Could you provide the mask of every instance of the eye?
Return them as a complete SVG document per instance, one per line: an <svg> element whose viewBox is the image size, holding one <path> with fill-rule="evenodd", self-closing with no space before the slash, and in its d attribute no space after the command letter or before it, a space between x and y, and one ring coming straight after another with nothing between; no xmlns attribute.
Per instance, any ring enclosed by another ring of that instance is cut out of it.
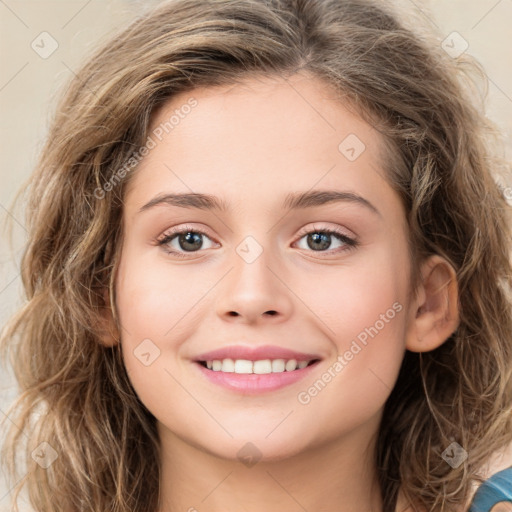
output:
<svg viewBox="0 0 512 512"><path fill-rule="evenodd" d="M163 237L157 240L157 245L162 246L167 253L186 258L186 254L183 254L182 250L186 253L192 253L196 252L200 249L204 249L201 237L206 237L209 239L208 235L204 231L186 226L182 228L173 229L169 232L165 233ZM172 249L170 244L174 242L174 246Z"/></svg>
<svg viewBox="0 0 512 512"><path fill-rule="evenodd" d="M306 237L307 247L315 252L327 252L331 254L332 250L326 251L333 243L333 238L339 242L341 242L341 249L333 251L337 253L350 250L358 246L358 242L354 239L349 237L341 231L334 228L318 229L314 228L313 230L306 231L301 237L299 241Z"/></svg>
<svg viewBox="0 0 512 512"><path fill-rule="evenodd" d="M167 253L174 255L180 258L187 258L186 253L194 253L205 248L203 242L202 237L210 238L206 232L196 228L186 226L181 228L172 229L157 240L157 245L162 246ZM337 253L353 249L359 244L356 240L348 236L339 230L331 228L321 229L313 229L303 233L299 241L307 236L307 247L314 252L333 252ZM333 250L325 251L333 244L333 238L342 244L338 250Z"/></svg>

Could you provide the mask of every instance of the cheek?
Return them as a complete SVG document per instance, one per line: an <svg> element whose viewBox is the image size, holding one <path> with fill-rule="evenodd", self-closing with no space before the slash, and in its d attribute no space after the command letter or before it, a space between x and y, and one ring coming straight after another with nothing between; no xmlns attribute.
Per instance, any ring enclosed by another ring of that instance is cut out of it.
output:
<svg viewBox="0 0 512 512"><path fill-rule="evenodd" d="M138 250L130 251L129 245L125 251L118 270L116 282L116 303L119 321L121 326L122 351L125 366L130 379L139 397L154 415L169 396L180 396L183 391L173 377L179 382L183 381L181 372L185 369L177 363L182 343L190 338L204 314L203 306L201 300L216 283L215 276L208 276L193 270L193 266L167 265L161 259L159 264L145 261Z"/></svg>
<svg viewBox="0 0 512 512"><path fill-rule="evenodd" d="M198 303L203 295L214 285L213 279L193 271L192 266L166 265L164 260L154 261L145 261L143 257L132 258L128 250L126 256L120 265L116 283L118 312L121 324L124 329L124 338L131 343L146 338L150 338L167 344L179 334L183 334L183 330L190 322L200 307Z"/></svg>
<svg viewBox="0 0 512 512"><path fill-rule="evenodd" d="M333 357L325 379L333 382L328 393L322 392L325 400L344 401L346 406L366 408L368 412L383 404L395 384L405 351L408 262L400 251L389 247L381 251L368 251L364 262L359 260L357 265L342 267L335 273L317 275L315 279L308 279L301 284L302 296L308 298L307 303L321 322L317 322L326 338L331 341Z"/></svg>
<svg viewBox="0 0 512 512"><path fill-rule="evenodd" d="M379 332L386 333L386 338L401 332L404 322L408 287L407 278L407 262L400 253L390 250L369 251L353 265L350 261L346 266L333 267L330 271L321 270L313 275L308 271L307 278L301 278L300 286L301 296L325 328L325 333L338 347L342 351L349 348L350 340L363 333L360 338L364 339L365 329L375 326Z"/></svg>
<svg viewBox="0 0 512 512"><path fill-rule="evenodd" d="M179 383L184 381L180 368L173 363L178 349L178 341L184 334L184 328L187 324L187 310L191 310L186 296L192 293L185 287L183 293L169 287L169 282L163 282L163 278L158 279L154 268L147 267L133 270L126 264L126 272L120 270L117 290L119 291L118 310L122 331L122 353L125 369L136 394L148 410L159 420L172 424L173 418L171 413L179 403L180 417L193 417L192 411L187 411L187 406L192 406Z"/></svg>
<svg viewBox="0 0 512 512"><path fill-rule="evenodd" d="M396 382L405 351L405 297L389 273L382 272L352 273L344 280L344 286L337 287L327 301L322 295L317 298L326 313L322 319L334 333L329 330L324 331L333 345L333 356L314 379L305 383L297 397L304 421L316 421L325 417L322 427L322 437L333 438L367 423L381 411ZM320 435L314 429L312 435Z"/></svg>

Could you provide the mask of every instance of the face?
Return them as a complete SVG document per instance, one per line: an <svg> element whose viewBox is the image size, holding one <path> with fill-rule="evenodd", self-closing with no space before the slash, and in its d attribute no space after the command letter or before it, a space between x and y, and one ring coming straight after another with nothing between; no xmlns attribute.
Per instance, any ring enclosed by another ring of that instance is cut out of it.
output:
<svg viewBox="0 0 512 512"><path fill-rule="evenodd" d="M340 104L322 82L302 74L289 79L252 79L233 87L199 88L173 97L155 113L150 128L151 148L138 166L125 196L122 252L116 280L116 300L124 362L137 395L156 418L163 442L183 442L220 457L234 458L247 441L258 448L260 458L289 457L364 431L376 431L384 404L393 387L405 352L409 265L405 216L401 202L385 178L381 138L375 130ZM193 193L210 196L200 201L168 196ZM304 361L294 371L291 360Z"/></svg>

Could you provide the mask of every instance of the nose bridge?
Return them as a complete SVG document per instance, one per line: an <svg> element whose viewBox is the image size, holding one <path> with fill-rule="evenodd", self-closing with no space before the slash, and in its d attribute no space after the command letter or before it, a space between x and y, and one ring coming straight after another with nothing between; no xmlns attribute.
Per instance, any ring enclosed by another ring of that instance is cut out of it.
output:
<svg viewBox="0 0 512 512"><path fill-rule="evenodd" d="M247 235L235 248L231 262L232 270L227 277L227 285L223 288L222 295L218 303L218 314L225 317L241 317L253 321L263 315L284 317L288 315L291 309L291 300L289 292L279 276L281 266L278 261L278 257L273 257L271 235L267 234Z"/></svg>

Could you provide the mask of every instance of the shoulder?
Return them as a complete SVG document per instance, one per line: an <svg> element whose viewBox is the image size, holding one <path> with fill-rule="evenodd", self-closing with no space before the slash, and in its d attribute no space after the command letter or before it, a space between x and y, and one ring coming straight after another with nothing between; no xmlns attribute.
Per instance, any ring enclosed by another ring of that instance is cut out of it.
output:
<svg viewBox="0 0 512 512"><path fill-rule="evenodd" d="M483 467L480 474L485 480L485 481L473 487L471 497L471 507L469 512L499 512L512 511L512 444L512 442L506 449L492 456L487 465ZM492 507L492 503L497 503L500 498L505 501ZM505 503L508 499L511 502Z"/></svg>
<svg viewBox="0 0 512 512"><path fill-rule="evenodd" d="M469 512L512 512L512 465L491 475L489 479L485 480L477 489L470 506Z"/></svg>
<svg viewBox="0 0 512 512"><path fill-rule="evenodd" d="M480 474L485 480L482 484L474 484L470 494L470 503L474 501L479 488L483 488L485 484L489 487L489 483L493 487L498 484L512 494L512 442L506 449L492 456L487 464L481 469ZM395 512L413 512L413 510L408 504L400 491ZM512 502L510 503L504 503L495 505L491 510L484 510L487 512L512 512ZM468 512L468 510L461 507L454 512ZM469 512L483 512L482 510L474 507Z"/></svg>

